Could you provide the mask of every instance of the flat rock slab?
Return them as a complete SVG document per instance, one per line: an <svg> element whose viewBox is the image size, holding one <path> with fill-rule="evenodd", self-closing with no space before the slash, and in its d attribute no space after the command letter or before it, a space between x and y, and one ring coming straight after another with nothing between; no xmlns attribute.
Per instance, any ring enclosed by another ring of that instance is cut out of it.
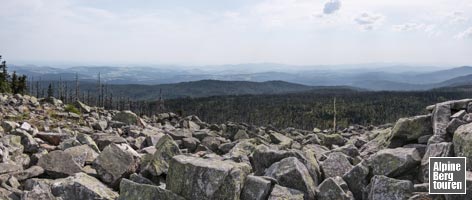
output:
<svg viewBox="0 0 472 200"><path fill-rule="evenodd" d="M242 190L245 178L250 171L250 167L246 164L238 163L231 161L224 161L213 159L206 159L181 155L173 157L169 164L166 187L171 191L187 199L231 199L236 200L240 199L240 194Z"/></svg>
<svg viewBox="0 0 472 200"><path fill-rule="evenodd" d="M77 163L71 155L60 150L56 150L56 151L49 152L48 154L44 155L39 159L38 164L39 166L43 168L48 175L55 178L60 178L69 176L82 171L81 165Z"/></svg>
<svg viewBox="0 0 472 200"><path fill-rule="evenodd" d="M371 156L368 160L369 165L372 169L372 173L375 175L384 175L390 177L395 177L403 175L407 173L410 173L412 169L416 168L421 162L421 158L419 153L417 149L413 148L397 148L393 149L386 149L382 150Z"/></svg>
<svg viewBox="0 0 472 200"><path fill-rule="evenodd" d="M84 173L77 173L79 174L63 179L61 179L53 183L51 189L54 196L69 200L97 199L108 200L113 200L117 198L118 194L95 178Z"/></svg>
<svg viewBox="0 0 472 200"><path fill-rule="evenodd" d="M35 137L37 137L47 142L52 145L56 146L60 144L63 141L71 137L71 136L65 133L52 133L40 132L35 135Z"/></svg>
<svg viewBox="0 0 472 200"><path fill-rule="evenodd" d="M145 184L141 184L133 182L127 179L122 179L120 185L120 195L118 200L150 200L154 199L161 200L185 200L184 198L175 194L170 191L164 189L157 186Z"/></svg>
<svg viewBox="0 0 472 200"><path fill-rule="evenodd" d="M432 120L431 115L423 115L407 118L402 118L398 120L392 130L392 135L389 142L391 148L399 147L407 143L417 142L418 138L425 135L433 135Z"/></svg>

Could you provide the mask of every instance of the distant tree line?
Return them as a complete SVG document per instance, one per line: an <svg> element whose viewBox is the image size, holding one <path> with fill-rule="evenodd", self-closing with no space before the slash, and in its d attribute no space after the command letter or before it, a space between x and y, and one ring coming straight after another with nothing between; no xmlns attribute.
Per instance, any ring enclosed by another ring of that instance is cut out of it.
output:
<svg viewBox="0 0 472 200"><path fill-rule="evenodd" d="M316 127L326 129L333 127L333 119L336 114L336 126L341 129L355 124L364 125L379 125L396 122L399 118L418 115L426 113L425 106L449 100L471 98L472 94L470 91L431 91L409 92L345 92L319 93L309 92L294 94L264 95L223 96L192 99L190 98L167 100L166 107L171 111L181 113L185 115L197 115L203 120L210 123L222 123L227 121L242 122L257 125L267 126L269 125L280 128L291 127L310 130ZM336 99L336 113L333 109L333 99Z"/></svg>
<svg viewBox="0 0 472 200"><path fill-rule="evenodd" d="M91 83L88 83L87 87L81 88L78 74L76 74L75 81L58 79L60 80L50 81L41 80L41 77L35 80L32 76L29 81L28 93L39 98L48 98L53 97L59 99L66 104L71 104L76 101L80 101L86 104L93 106L104 107L105 109L130 110L142 115L151 115L165 111L163 101L162 94L160 94L158 99L152 99L148 101L136 101L121 92L117 92L113 91L110 86L102 81L99 73L97 76L97 81L94 87L89 87ZM160 104L154 106L149 103L153 102L156 104Z"/></svg>
<svg viewBox="0 0 472 200"><path fill-rule="evenodd" d="M2 56L0 54L0 62L1 60L0 69L0 93L8 93L21 94L25 94L27 91L27 77L24 75L18 76L15 70L11 75L8 73L6 61L2 60Z"/></svg>
<svg viewBox="0 0 472 200"><path fill-rule="evenodd" d="M78 75L75 81L45 81L30 79L29 84L29 93L38 97L55 97L67 104L72 103L77 100L81 101L89 105L103 107L107 109L130 110L140 115L150 116L164 112L173 112L183 116L190 115L197 115L203 120L210 123L223 123L228 121L241 122L257 125L266 126L270 125L278 128L293 127L302 129L323 128L333 128L334 115L336 115L336 127L341 128L356 124L365 125L378 125L395 122L399 118L425 113L425 107L431 104L448 100L468 98L472 97L472 90L442 90L407 92L373 92L346 90L325 90L285 94L267 95L218 96L201 98L186 98L172 99L164 101L161 90L158 99L140 100L134 100L125 94L116 92L100 79L99 73L95 87L80 88ZM336 99L336 114L333 107L334 99Z"/></svg>

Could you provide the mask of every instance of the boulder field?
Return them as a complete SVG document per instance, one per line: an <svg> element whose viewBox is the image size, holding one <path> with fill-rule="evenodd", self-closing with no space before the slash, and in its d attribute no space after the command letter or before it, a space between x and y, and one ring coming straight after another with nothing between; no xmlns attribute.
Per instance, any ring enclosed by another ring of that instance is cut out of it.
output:
<svg viewBox="0 0 472 200"><path fill-rule="evenodd" d="M281 129L230 122L223 124L210 124L202 121L196 116L182 117L172 113L164 113L154 116L139 116L129 111L106 110L98 107L91 107L79 102L73 104L80 112L67 112L66 106L58 99L38 99L33 96L0 94L0 199L51 200L117 199L124 200L198 200L202 199L241 200L424 200L472 200L472 99L443 102L427 107L426 114L399 119L394 125L366 126L354 125L342 130L300 130L292 128ZM467 195L428 195L428 157L448 157L458 156L467 158Z"/></svg>

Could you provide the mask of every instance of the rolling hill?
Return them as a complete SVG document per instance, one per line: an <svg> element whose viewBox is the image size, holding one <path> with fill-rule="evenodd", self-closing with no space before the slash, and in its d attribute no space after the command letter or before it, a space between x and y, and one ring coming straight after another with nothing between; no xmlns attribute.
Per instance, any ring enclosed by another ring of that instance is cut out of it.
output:
<svg viewBox="0 0 472 200"><path fill-rule="evenodd" d="M30 79L48 81L66 80L73 81L77 72L81 82L96 83L100 72L102 81L110 85L123 85L121 86L112 86L120 92L131 88L134 97L155 97L146 93L155 93L156 84L167 91L176 90L174 97L195 96L199 93L217 95L276 93L280 93L305 90L310 86L338 86L342 85L376 91L403 91L426 90L434 88L468 84L472 82L467 75L472 74L472 67L465 66L443 70L429 71L400 68L395 71L396 67L376 69L328 69L280 71L275 71L268 65L262 65L271 70L259 71L250 70L250 65L221 66L230 68L225 71L190 69L184 70L178 67L164 66L160 68L148 67L118 67L100 66L59 68L32 66L11 66L11 70L22 74L26 74ZM254 89L254 85L243 82L270 82L265 84L260 84L265 87ZM208 80L214 80L234 82L230 84L222 82L209 82ZM283 81L287 84L277 84L270 81ZM222 91L222 87L226 87L226 91ZM254 63L255 68L261 67ZM288 86L287 82L294 83ZM241 88L231 87L236 85ZM165 85L167 84L178 84L176 85ZM197 82L203 80L208 81Z"/></svg>
<svg viewBox="0 0 472 200"><path fill-rule="evenodd" d="M242 95L277 94L284 94L309 91L312 92L323 92L330 91L345 92L362 90L357 88L344 86L309 86L281 81L251 82L249 81L230 81L208 80L203 80L199 81L195 81L170 84L147 85L133 84L122 85L118 84L112 85L106 85L106 90L116 98L120 97L129 98L133 100L154 100L158 98L162 89L162 94L164 99L187 98L193 98L215 96ZM82 94L90 93L95 95L98 94L97 84L94 82L80 82L79 87ZM53 87L57 91L58 82L54 82L42 81L40 90L47 90L49 83L53 83ZM71 88L75 88L75 82L70 81L65 83L69 89Z"/></svg>

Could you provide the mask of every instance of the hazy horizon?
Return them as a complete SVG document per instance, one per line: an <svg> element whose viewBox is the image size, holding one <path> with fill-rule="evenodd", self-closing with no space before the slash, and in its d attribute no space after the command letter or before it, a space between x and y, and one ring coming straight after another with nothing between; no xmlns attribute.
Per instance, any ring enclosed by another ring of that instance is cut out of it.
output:
<svg viewBox="0 0 472 200"><path fill-rule="evenodd" d="M379 2L364 0L353 1L345 0L243 0L239 1L221 0L217 1L205 0L196 2L189 0L167 1L136 1L88 0L7 0L2 2L0 38L0 53L9 63L57 66L98 65L116 65L120 66L143 65L210 66L221 65L234 65L242 63L281 63L292 66L306 66L361 65L365 63L390 63L415 66L427 66L448 67L472 65L472 3L467 0L446 1L442 0L425 1L389 0Z"/></svg>

